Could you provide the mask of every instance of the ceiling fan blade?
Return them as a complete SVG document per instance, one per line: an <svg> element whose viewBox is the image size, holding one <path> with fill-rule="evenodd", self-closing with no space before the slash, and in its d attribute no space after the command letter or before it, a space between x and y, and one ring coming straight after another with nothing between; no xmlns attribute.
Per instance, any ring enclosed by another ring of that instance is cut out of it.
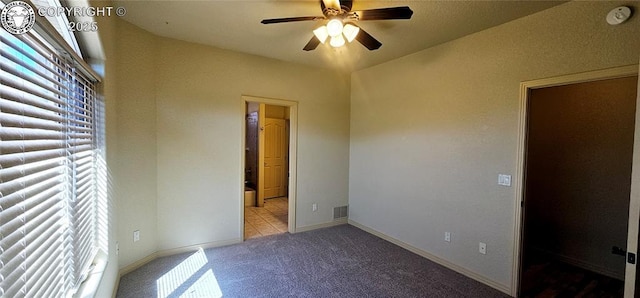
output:
<svg viewBox="0 0 640 298"><path fill-rule="evenodd" d="M305 46L303 49L305 51L310 51L316 49L319 44L321 43L319 39L314 35L311 39Z"/></svg>
<svg viewBox="0 0 640 298"><path fill-rule="evenodd" d="M355 39L357 40L364 46L368 49L371 50L377 50L382 44L376 39L361 28L360 29Z"/></svg>
<svg viewBox="0 0 640 298"><path fill-rule="evenodd" d="M351 0L342 0L340 4L341 4L341 7L346 9L347 12L351 11L353 5L353 1Z"/></svg>
<svg viewBox="0 0 640 298"><path fill-rule="evenodd" d="M322 20L326 18L322 16L306 16L302 17L289 17L285 18L265 19L260 22L263 24L283 23L286 22L307 21L308 21Z"/></svg>
<svg viewBox="0 0 640 298"><path fill-rule="evenodd" d="M326 8L331 8L335 9L339 12L341 8L341 5L339 0L321 0L324 5L323 10L326 6Z"/></svg>
<svg viewBox="0 0 640 298"><path fill-rule="evenodd" d="M359 20L379 20L402 19L410 19L413 13L413 12L407 5L402 7L394 7L375 9L366 10L358 11L354 11L354 12Z"/></svg>

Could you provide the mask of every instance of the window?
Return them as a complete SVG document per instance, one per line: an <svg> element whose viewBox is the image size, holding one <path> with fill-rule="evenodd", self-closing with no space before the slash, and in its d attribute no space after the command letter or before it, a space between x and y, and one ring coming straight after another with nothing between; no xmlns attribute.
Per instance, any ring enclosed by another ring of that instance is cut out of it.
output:
<svg viewBox="0 0 640 298"><path fill-rule="evenodd" d="M49 13L44 16L72 49L76 53L80 56L82 56L79 46L75 37L72 31L68 29L68 25L69 21L65 14L51 14ZM62 8L62 6L59 0L31 0L31 3L37 8L49 9Z"/></svg>
<svg viewBox="0 0 640 298"><path fill-rule="evenodd" d="M72 295L85 278L99 251L107 252L105 186L103 104L97 95L95 79L67 54L44 38L47 33L34 30L21 35L13 35L0 28L0 297L63 297Z"/></svg>

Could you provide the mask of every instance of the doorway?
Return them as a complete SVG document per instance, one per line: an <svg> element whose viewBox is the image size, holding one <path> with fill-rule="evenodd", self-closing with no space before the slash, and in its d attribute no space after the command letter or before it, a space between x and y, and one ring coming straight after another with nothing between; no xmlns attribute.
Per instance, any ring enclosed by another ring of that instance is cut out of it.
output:
<svg viewBox="0 0 640 298"><path fill-rule="evenodd" d="M522 158L519 165L521 176L518 187L522 199L516 211L517 222L514 267L514 294L520 297L589 295L618 297L623 296L631 182L631 169L633 162L637 77L637 66L591 74L591 78L571 76L558 79L524 83L521 132Z"/></svg>
<svg viewBox="0 0 640 298"><path fill-rule="evenodd" d="M244 158L243 167L244 176L243 185L245 191L242 216L242 231L245 239L295 231L295 152L297 120L296 116L297 106L295 102L280 100L243 96L243 109L244 139L243 154Z"/></svg>

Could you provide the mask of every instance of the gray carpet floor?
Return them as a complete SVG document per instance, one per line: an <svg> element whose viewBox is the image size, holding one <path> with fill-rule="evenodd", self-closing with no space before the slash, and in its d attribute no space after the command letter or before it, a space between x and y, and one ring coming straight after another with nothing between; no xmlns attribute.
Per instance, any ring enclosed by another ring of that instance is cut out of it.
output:
<svg viewBox="0 0 640 298"><path fill-rule="evenodd" d="M120 281L117 297L313 297L507 297L503 293L446 268L393 244L350 225L342 225L334 227L293 234L288 233L247 240L239 244L208 249L201 251L159 258L123 276Z"/></svg>

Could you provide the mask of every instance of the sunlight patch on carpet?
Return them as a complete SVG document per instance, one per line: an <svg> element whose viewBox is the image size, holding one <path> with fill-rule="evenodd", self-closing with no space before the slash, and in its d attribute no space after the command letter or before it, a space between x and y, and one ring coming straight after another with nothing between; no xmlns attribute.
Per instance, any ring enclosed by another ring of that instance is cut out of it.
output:
<svg viewBox="0 0 640 298"><path fill-rule="evenodd" d="M157 297L162 298L171 296L188 297L208 297L217 298L222 297L222 293L215 276L211 269L202 272L204 268L208 265L208 260L203 250L199 249L198 251L173 268L161 277L156 280L157 292ZM189 286L184 292L180 293L180 289Z"/></svg>
<svg viewBox="0 0 640 298"><path fill-rule="evenodd" d="M213 272L210 269L204 274L188 289L185 292L181 297L207 297L218 298L223 296L220 288Z"/></svg>

